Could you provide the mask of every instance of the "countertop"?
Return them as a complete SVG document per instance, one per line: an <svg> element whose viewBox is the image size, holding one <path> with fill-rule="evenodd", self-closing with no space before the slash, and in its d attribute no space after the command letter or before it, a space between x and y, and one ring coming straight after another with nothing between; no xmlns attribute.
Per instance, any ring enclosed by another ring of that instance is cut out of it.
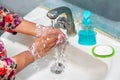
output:
<svg viewBox="0 0 120 80"><path fill-rule="evenodd" d="M114 47L115 49L115 55L113 57L109 58L97 58L99 59L106 63L108 66L109 70L105 80L120 80L119 73L120 75L120 68L119 70L120 64L120 48L119 50L120 46L120 42L117 41L98 32L97 31L96 40L97 38L97 43L96 45L110 45ZM39 23L38 22L44 25L49 25L51 24L46 24L46 22L42 21L36 21L39 17L43 17L43 18L45 17L46 19L46 14L43 13L46 13L46 10L39 6L40 7L37 7L25 16L24 19L26 19L30 21L34 21L35 23ZM79 45L77 42L78 38L77 34L75 37L71 37L70 40L72 41L71 44L76 46L76 47L80 48L89 54L94 57L91 52L92 47L95 46L95 45L91 46L87 46Z"/></svg>

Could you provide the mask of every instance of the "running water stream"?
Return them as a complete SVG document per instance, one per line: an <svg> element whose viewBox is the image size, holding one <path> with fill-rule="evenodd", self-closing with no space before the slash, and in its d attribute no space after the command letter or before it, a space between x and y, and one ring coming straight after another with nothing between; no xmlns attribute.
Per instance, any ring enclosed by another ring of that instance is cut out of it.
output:
<svg viewBox="0 0 120 80"><path fill-rule="evenodd" d="M52 64L51 68L51 72L58 74L62 73L64 71L65 67L65 53L64 55L65 48L68 42L66 40L64 43L56 47L55 50L56 58L55 63Z"/></svg>
<svg viewBox="0 0 120 80"><path fill-rule="evenodd" d="M67 37L66 40L63 42L65 43L63 43L58 46L56 46L54 50L55 54L55 60L50 68L50 71L56 74L60 74L64 71L65 67L65 54L64 54L67 43L68 45ZM34 69L38 71L39 71L39 65L38 67L39 61L38 61L34 62L33 66L34 64ZM55 20L51 20L51 21L53 28L55 28L54 23L55 25Z"/></svg>
<svg viewBox="0 0 120 80"><path fill-rule="evenodd" d="M55 49L55 53L56 57L55 55L56 60L55 58L55 63L53 63L50 69L52 70L50 71L56 74L59 74L63 72L65 68L65 66L64 62L65 62L64 56L65 58L64 50L65 52L65 48L68 42L67 43L67 38L64 43L59 45L60 46L56 46ZM55 27L55 20L51 20L51 22L54 29Z"/></svg>

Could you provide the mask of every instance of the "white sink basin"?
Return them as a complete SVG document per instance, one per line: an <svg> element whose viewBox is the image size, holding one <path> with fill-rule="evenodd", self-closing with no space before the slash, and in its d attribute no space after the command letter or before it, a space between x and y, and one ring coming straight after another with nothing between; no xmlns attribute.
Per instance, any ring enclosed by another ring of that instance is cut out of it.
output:
<svg viewBox="0 0 120 80"><path fill-rule="evenodd" d="M92 56L85 52L81 49L75 45L70 43L71 44L68 44L65 50L66 59L65 60L65 69L63 73L61 74L55 74L50 71L50 68L52 64L54 61L54 55L55 55L53 51L50 52L50 54L43 58L42 58L36 62L30 65L23 70L19 73L17 74L16 79L17 80L103 80L107 72L108 68L107 64L100 60ZM8 33L4 33L1 37L2 37L2 41L3 40L8 51L8 56L12 56L18 53L27 49L28 47L32 42L34 38L32 37L21 34L18 34L15 36ZM48 25L51 24L49 19L46 16L47 10L40 8L41 10L36 12L37 16L38 15L35 19L34 14L33 16L29 16L31 13L32 15L34 11L33 11L26 16L25 18L30 20L31 21L38 22L44 25ZM76 41L78 40L73 40ZM37 64L37 69L36 67ZM76 39L75 37L74 39ZM41 17L38 17L39 16Z"/></svg>

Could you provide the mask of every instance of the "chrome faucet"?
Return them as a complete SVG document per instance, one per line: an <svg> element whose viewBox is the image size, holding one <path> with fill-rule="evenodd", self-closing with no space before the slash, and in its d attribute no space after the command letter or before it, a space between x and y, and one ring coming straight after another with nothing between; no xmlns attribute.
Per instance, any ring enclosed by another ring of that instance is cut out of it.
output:
<svg viewBox="0 0 120 80"><path fill-rule="evenodd" d="M56 24L55 22L54 27L66 29L67 30L67 34L70 36L72 36L76 34L75 26L74 21L71 10L67 7L59 7L54 9L53 9L49 11L48 10L47 16L52 20L53 20L57 19ZM66 15L66 17L61 17L57 18L58 16L62 14L63 13L67 14Z"/></svg>

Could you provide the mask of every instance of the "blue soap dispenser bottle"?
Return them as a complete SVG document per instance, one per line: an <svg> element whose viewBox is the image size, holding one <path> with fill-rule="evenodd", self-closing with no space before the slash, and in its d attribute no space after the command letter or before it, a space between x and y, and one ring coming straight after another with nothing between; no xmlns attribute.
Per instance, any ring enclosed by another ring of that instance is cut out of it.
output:
<svg viewBox="0 0 120 80"><path fill-rule="evenodd" d="M93 27L92 26L91 13L90 11L84 11L83 16L82 24L82 28L83 29L79 30L78 35L78 43L82 45L89 45L87 46L91 45L95 45L96 43L96 32L95 32Z"/></svg>

